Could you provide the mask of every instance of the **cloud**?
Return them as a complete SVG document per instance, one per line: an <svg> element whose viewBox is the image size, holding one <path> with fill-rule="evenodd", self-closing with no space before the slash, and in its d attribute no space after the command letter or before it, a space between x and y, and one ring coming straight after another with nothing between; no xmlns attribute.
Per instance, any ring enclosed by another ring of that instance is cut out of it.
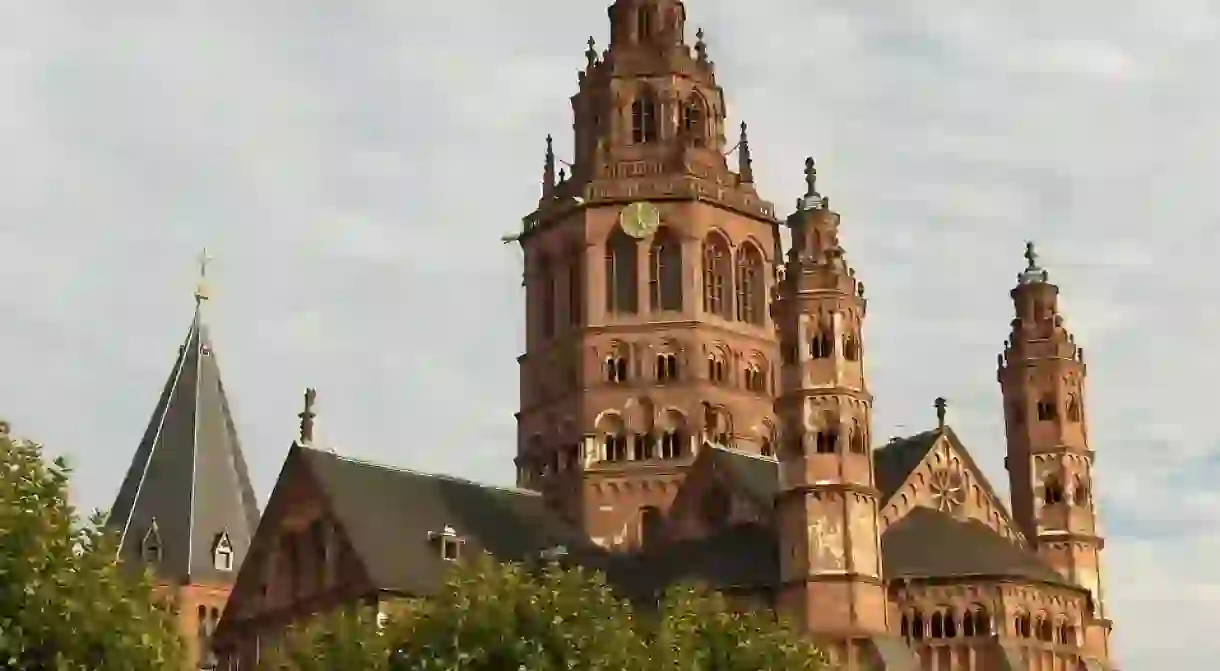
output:
<svg viewBox="0 0 1220 671"><path fill-rule="evenodd" d="M543 136L554 132L559 154L569 154L570 96L588 34L605 44L608 29L602 4L540 0L529 13L507 3L284 2L165 5L117 0L100 13L51 0L0 8L5 48L0 53L0 259L0 351L8 354L0 406L22 431L74 456L80 502L108 506L191 315L192 259L205 243L216 253L212 327L258 488L265 496L294 434L301 388L317 386L328 440L360 456L499 482L511 481L518 355L523 345L520 253L498 242L537 201ZM871 296L867 340L880 436L917 430L932 423L931 398L948 396L952 421L998 484L1005 485L995 360L1011 319L1008 298L1026 238L1038 240L1072 328L1088 351L1090 428L1108 537L1105 566L1123 668L1201 667L1215 655L1220 575L1198 558L1215 556L1220 517L1213 495L1218 436L1211 383L1220 373L1212 335L1220 321L1215 186L1220 157L1211 66L1220 56L1216 9L1207 0L1132 1L1119 12L1101 3L872 3L709 0L689 5L690 23L704 25L734 122L749 120L756 173L762 191L785 211L800 190L803 156L818 157L821 187L844 216L844 242Z"/></svg>

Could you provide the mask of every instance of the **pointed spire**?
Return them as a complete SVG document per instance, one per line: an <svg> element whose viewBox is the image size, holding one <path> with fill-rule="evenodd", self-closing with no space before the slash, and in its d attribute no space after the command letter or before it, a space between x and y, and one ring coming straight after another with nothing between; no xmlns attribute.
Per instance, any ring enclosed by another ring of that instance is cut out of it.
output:
<svg viewBox="0 0 1220 671"><path fill-rule="evenodd" d="M550 197L553 193L555 182L555 156L553 148L553 138L549 133L546 137L546 149L544 162L543 193L544 198Z"/></svg>
<svg viewBox="0 0 1220 671"><path fill-rule="evenodd" d="M934 406L936 411L938 430L943 432L946 426L947 400L943 397L937 397L934 401Z"/></svg>
<svg viewBox="0 0 1220 671"><path fill-rule="evenodd" d="M304 407L302 411L298 416L300 419L300 430L298 443L305 446L312 445L314 438L314 422L316 415L314 408L317 394L316 389L312 388L306 388L304 395Z"/></svg>
<svg viewBox="0 0 1220 671"><path fill-rule="evenodd" d="M740 135L738 151L739 172L740 182L750 184L754 182L754 178L752 168L752 161L748 142L747 125L743 120L740 125Z"/></svg>
<svg viewBox="0 0 1220 671"><path fill-rule="evenodd" d="M154 528L159 547L155 570L161 580L232 582L258 522L259 512L201 307L208 296L205 280L209 257L206 252L199 257L200 281L195 292L196 307L188 331L108 516L107 526L119 532L119 560L145 562L144 540ZM226 535L235 551L226 568L216 555L217 541Z"/></svg>
<svg viewBox="0 0 1220 671"><path fill-rule="evenodd" d="M1027 263L1026 267L1018 276L1018 280L1019 284L1045 283L1049 281L1049 273L1038 265L1038 255L1036 252L1034 242L1028 240L1025 245L1024 257Z"/></svg>

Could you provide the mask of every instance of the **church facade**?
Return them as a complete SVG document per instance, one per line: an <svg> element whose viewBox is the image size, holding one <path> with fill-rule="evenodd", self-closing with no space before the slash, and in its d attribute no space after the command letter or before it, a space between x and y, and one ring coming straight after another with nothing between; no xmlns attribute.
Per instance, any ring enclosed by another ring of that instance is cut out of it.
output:
<svg viewBox="0 0 1220 671"><path fill-rule="evenodd" d="M256 530L247 513L207 525L207 534L223 533L240 565L226 577L224 616L206 641L222 669L252 669L288 624L344 603L427 597L438 589L448 564L480 551L510 562L557 558L600 568L625 596L645 602L676 581L700 580L749 607L775 611L818 640L844 670L917 669L952 671L1113 669L1087 424L1084 354L1064 325L1055 286L1030 245L1011 295L1015 314L996 368L1004 404L1010 501L1002 500L946 420L946 402L937 398L928 430L886 442L873 436L864 283L849 263L840 231L851 231L818 188L813 159L804 166L805 193L782 221L755 187L746 127L726 128L726 102L701 34L688 46L685 7L677 0L616 0L609 10L610 42L600 53L591 39L572 104L574 116L570 172L560 168L548 137L539 202L515 238L525 254L526 350L521 357L515 488L503 488L361 461L312 446L315 394L308 392L300 428ZM125 532L143 540L133 560L148 559L147 537L169 517L151 505ZM244 465L237 476L192 481L226 492L207 500L245 501ZM171 557L171 540L161 532L157 551Z"/></svg>

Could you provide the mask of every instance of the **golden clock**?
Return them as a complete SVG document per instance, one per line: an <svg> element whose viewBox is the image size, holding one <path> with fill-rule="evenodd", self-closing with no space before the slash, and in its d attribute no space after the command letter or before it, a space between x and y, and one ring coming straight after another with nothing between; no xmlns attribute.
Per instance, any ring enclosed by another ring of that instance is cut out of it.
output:
<svg viewBox="0 0 1220 671"><path fill-rule="evenodd" d="M660 212L656 206L648 202L635 202L624 207L620 214L620 225L624 232L637 239L643 239L654 233L660 225Z"/></svg>

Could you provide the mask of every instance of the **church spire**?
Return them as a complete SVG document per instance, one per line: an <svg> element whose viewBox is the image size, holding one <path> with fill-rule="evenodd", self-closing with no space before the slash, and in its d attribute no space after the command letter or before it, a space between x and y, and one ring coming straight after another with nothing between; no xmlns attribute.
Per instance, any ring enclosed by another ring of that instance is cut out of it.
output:
<svg viewBox="0 0 1220 671"><path fill-rule="evenodd" d="M211 584L233 582L257 524L259 513L230 411L201 305L210 298L205 279L210 258L206 251L199 257L200 277L194 293L195 312L170 373L109 514L107 525L120 533L119 559L149 565L162 581L184 584L202 580Z"/></svg>

